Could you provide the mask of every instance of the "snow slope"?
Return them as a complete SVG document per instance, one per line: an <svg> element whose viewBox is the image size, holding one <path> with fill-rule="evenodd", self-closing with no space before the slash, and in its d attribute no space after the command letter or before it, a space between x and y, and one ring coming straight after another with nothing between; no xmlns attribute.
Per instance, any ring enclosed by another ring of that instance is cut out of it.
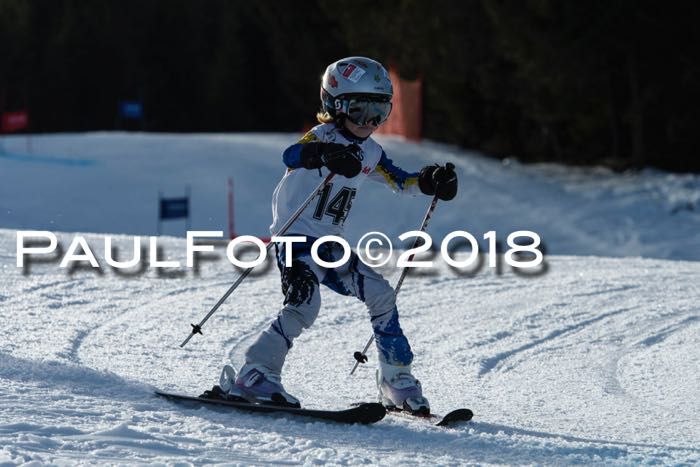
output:
<svg viewBox="0 0 700 467"><path fill-rule="evenodd" d="M300 136L292 134L173 135L159 134L90 133L33 137L33 154L26 154L24 137L4 138L5 154L0 153L0 227L19 229L46 229L54 231L141 234L156 234L158 192L171 197L183 196L186 184L192 187L192 230L226 230L226 185L229 175L235 180L236 229L240 234L269 235L271 193L284 172L280 152ZM524 166L512 161L501 162L447 146L428 142L418 145L387 137L379 139L396 164L408 170L418 170L428 163L454 161L460 178L460 193L452 203L441 203L431 223L431 232L437 239L456 229L469 230L479 239L488 230L496 230L502 243L510 232L526 229L539 233L550 254L625 256L700 260L700 175L680 175L651 171L619 175L603 169L571 169L553 165ZM357 197L347 223L348 238L357 239L368 230L379 230L391 236L416 228L426 208L427 199L413 202L388 194L380 184L367 183ZM163 226L166 234L184 236L184 221L171 221Z"/></svg>
<svg viewBox="0 0 700 467"><path fill-rule="evenodd" d="M402 324L417 355L414 368L436 413L467 404L477 414L470 426L449 430L428 427L416 421L388 418L373 426L340 426L322 422L179 407L151 395L154 387L192 393L216 383L221 366L231 359L236 363L249 340L275 315L280 302L279 280L275 270L249 278L185 349L179 343L233 281L236 271L224 260L205 262L198 277L190 270L180 277L160 277L154 270L124 278L110 269L63 271L55 262L34 264L27 275L15 266L15 228L43 228L68 232L59 236L65 247L76 232L153 233L158 187L177 196L185 182L193 184L194 228L225 229L225 176L235 174L239 232L263 234L269 221L269 195L279 176L279 151L294 135L135 135L103 133L36 137L34 155L21 155L22 139L4 141L10 155L0 156L0 464L98 462L102 463L357 464L623 464L700 464L700 264L698 260L698 212L685 207L698 202L698 177L649 172L618 176L602 170L564 170L556 166L503 165L441 145L384 140L399 164L414 169L429 161L449 158L458 164L462 189L458 201L440 204L429 231L438 235L462 227L478 235L493 228L501 234L525 227L539 232L549 249L546 273L530 276L484 267L476 273L459 275L446 269L408 277L399 297ZM371 329L362 303L324 291L324 307L314 327L298 338L285 367L285 385L309 406L343 408L350 402L375 398L372 365L362 366L355 377L348 376L353 352L365 343ZM414 228L427 202L383 195L383 188L369 186L353 208L351 236L375 228L393 234ZM184 260L184 239L163 236L161 246L172 259ZM88 234L87 239L103 265L102 234ZM387 269L389 281L395 282L399 271ZM131 237L119 236L121 249Z"/></svg>
<svg viewBox="0 0 700 467"><path fill-rule="evenodd" d="M466 404L477 413L470 427L452 430L432 428L401 419L387 419L374 426L341 426L266 416L184 409L152 396L153 387L193 393L215 383L221 366L231 357L236 361L250 338L271 320L281 296L276 273L249 280L184 350L177 345L233 279L226 262L209 262L199 278L159 279L153 272L127 281L107 269L102 276L86 270L67 275L54 264L35 265L27 277L12 266L13 232L0 231L3 256L0 364L0 457L12 462L35 460L44 463L89 459L99 461L278 463L477 463L700 463L700 377L699 263L567 256L549 258L549 273L535 278L520 277L505 269L501 276L487 269L471 278L444 271L429 277L410 277L399 298L403 325L417 356L415 368L437 413ZM362 303L324 292L324 308L315 326L296 342L285 369L286 386L309 405L340 409L352 401L373 399L374 391L371 365L350 378L351 354L366 341L370 328ZM170 239L164 243L167 250L177 251L182 240ZM99 245L99 237L91 236L90 243Z"/></svg>

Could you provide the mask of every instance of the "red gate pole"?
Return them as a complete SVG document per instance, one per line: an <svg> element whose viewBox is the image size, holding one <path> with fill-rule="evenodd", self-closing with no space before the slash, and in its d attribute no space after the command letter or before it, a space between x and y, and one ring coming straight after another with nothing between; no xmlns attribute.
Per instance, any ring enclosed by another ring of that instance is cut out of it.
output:
<svg viewBox="0 0 700 467"><path fill-rule="evenodd" d="M233 182L232 177L228 177L228 224L229 238L231 239L235 238L234 221L234 203L233 186Z"/></svg>

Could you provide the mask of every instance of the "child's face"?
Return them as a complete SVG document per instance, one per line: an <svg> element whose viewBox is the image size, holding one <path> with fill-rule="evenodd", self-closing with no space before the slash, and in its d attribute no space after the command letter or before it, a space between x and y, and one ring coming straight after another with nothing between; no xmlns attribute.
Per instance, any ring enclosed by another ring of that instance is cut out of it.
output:
<svg viewBox="0 0 700 467"><path fill-rule="evenodd" d="M373 123L367 123L361 126L356 124L352 122L348 119L345 119L345 125L348 130L354 135L360 138L367 138L380 126Z"/></svg>

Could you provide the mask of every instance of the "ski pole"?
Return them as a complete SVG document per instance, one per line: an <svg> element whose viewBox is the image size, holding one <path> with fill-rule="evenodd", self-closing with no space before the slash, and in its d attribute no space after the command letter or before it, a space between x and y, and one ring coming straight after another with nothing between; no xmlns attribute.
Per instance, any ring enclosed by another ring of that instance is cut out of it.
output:
<svg viewBox="0 0 700 467"><path fill-rule="evenodd" d="M226 300L247 276L251 273L254 268L250 266L242 272L237 279L207 314L198 324L191 324L192 330L189 335L179 346L184 347L195 334L202 334L201 328ZM280 236L284 235L293 223L313 200L323 189L333 177L335 173L330 172L319 185L307 198L294 213L286 223L281 227L276 235ZM266 252L269 252L273 244L271 241L266 248Z"/></svg>
<svg viewBox="0 0 700 467"><path fill-rule="evenodd" d="M366 353L374 339L374 335L373 333L367 342L362 352L356 351L353 355L356 361L349 375L353 375L360 363L365 363L367 359ZM426 213L420 228L421 233L425 231L438 202L438 197L434 196L430 205ZM397 296L409 269L408 267L404 267L401 274L394 291L395 297ZM417 248L420 237L416 237L411 249ZM408 260L409 262L414 258L415 254L411 254Z"/></svg>

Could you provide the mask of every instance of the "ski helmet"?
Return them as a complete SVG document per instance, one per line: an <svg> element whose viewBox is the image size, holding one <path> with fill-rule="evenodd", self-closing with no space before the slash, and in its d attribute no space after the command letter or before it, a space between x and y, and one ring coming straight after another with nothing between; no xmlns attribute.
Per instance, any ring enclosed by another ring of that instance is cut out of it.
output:
<svg viewBox="0 0 700 467"><path fill-rule="evenodd" d="M391 100L393 96L393 87L388 72L379 62L365 57L348 57L337 61L328 66L323 76L320 93L323 109L334 118L347 118L360 125L373 121L378 125L387 119L391 110Z"/></svg>

